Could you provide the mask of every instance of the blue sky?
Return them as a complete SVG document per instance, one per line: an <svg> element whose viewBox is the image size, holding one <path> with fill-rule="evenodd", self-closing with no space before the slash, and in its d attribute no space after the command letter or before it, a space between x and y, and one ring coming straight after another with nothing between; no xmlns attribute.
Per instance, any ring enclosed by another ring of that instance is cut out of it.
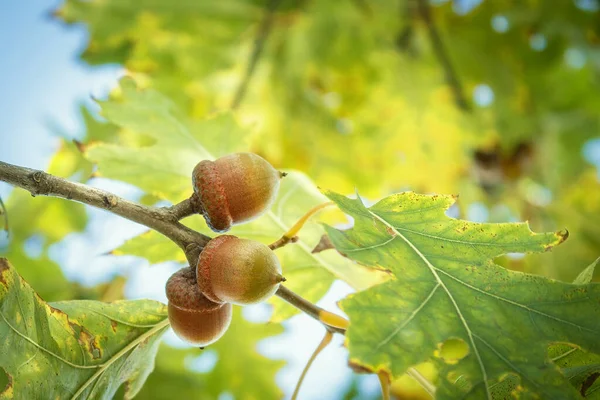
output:
<svg viewBox="0 0 600 400"><path fill-rule="evenodd" d="M77 110L77 102L92 105L90 95L101 96L109 91L121 69L117 66L107 66L93 69L78 61L77 56L87 40L87 32L83 26L66 27L50 17L50 11L61 2L44 0L5 0L0 5L0 86L2 93L0 100L0 134L2 138L0 149L0 158L8 162L24 164L43 169L56 147L58 142L49 128L50 124L57 124L72 135L80 134L80 122Z"/></svg>

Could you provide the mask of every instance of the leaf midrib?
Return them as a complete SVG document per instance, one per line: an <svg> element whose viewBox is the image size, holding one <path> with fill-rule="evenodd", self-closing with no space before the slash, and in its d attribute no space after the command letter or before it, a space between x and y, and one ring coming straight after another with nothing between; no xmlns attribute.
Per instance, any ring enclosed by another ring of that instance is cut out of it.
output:
<svg viewBox="0 0 600 400"><path fill-rule="evenodd" d="M9 328L14 332L20 337L34 346L40 350L52 356L58 360L74 368L81 369L93 369L100 368L101 364L89 366L75 364L63 358L57 354L47 349L39 344L29 337L22 333L11 324L10 323L2 312L0 310L0 315Z"/></svg>
<svg viewBox="0 0 600 400"><path fill-rule="evenodd" d="M151 329L139 336L105 362L99 366L100 368L89 378L82 385L70 400L74 400L86 390L88 386L92 383L115 362L128 352L138 346L143 341L169 326L169 320L166 318Z"/></svg>
<svg viewBox="0 0 600 400"><path fill-rule="evenodd" d="M393 226L372 211L367 209L368 212L376 219L392 230L396 235L407 243L411 248L425 263L436 280L438 285L442 287L446 293L456 311L458 316L462 323L466 331L482 373L483 381L486 391L486 396L488 400L492 399L491 393L488 384L488 379L486 370L480 355L479 350L474 340L473 334L456 301L449 290L439 276L437 272L439 269L434 266L417 247Z"/></svg>

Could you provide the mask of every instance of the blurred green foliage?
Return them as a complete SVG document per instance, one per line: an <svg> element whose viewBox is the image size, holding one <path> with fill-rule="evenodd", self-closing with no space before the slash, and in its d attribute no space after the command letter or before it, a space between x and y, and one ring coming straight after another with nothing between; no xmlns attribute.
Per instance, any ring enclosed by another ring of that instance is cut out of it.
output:
<svg viewBox="0 0 600 400"><path fill-rule="evenodd" d="M421 192L460 193L463 216L471 203L481 202L488 208L491 220L508 218L501 205L508 205L512 219L530 221L536 230L570 229L571 241L552 256L547 255L509 264L513 268L570 280L577 271L568 264L587 265L599 246L589 219L597 213L600 202L589 201L585 210L572 203L573 192L584 190L588 196L600 196L600 188L592 167L582 158L581 147L588 140L600 134L599 60L600 24L597 2L513 1L484 0L467 12L459 12L469 1L437 1L433 6L422 0L317 2L296 0L264 1L225 0L214 4L181 0L168 5L155 1L68 1L56 13L68 23L86 23L92 36L82 58L92 64L119 62L140 81L165 93L192 119L201 119L217 111L229 109L243 80L256 42L263 38L264 47L236 114L239 121L255 130L245 138L250 149L265 156L278 167L303 170L321 187L349 193L356 187L365 195L373 197L408 188ZM452 71L447 70L431 39L432 30L437 32ZM469 112L457 107L454 92L458 90ZM460 86L448 84L450 71ZM265 30L264 19L272 21Z"/></svg>
<svg viewBox="0 0 600 400"><path fill-rule="evenodd" d="M481 211L477 217L492 222L528 220L535 231L570 230L570 239L552 252L526 257L503 257L497 261L508 268L570 281L600 253L600 186L596 169L582 157L582 145L600 135L600 15L598 1L510 0L484 0L462 13L466 1L383 0L321 1L293 0L224 0L209 2L186 0L67 0L54 14L68 24L85 24L91 35L81 59L92 65L118 62L137 83L124 90L118 88L103 108L107 121L100 122L82 110L87 133L82 143L63 143L47 171L82 183L97 173L134 184L146 191L145 203L181 200L190 189L186 171L203 152L185 140L185 130L214 155L231 151L250 150L267 157L277 168L303 171L321 187L349 194L356 188L371 200L405 189L427 192L460 194L456 215L472 219L474 208ZM15 264L26 281L47 301L78 298L107 299L122 296L121 289L83 288L68 281L47 252L52 245L85 228L87 219L82 206L55 199L34 200L17 190L5 201L10 219L10 238L0 254ZM152 262L180 259L181 255L159 236L151 233L127 243L115 253L145 256ZM303 275L298 291L315 300L325 292L334 275L346 272L343 265L331 269L315 268ZM174 362L194 352L160 348L155 379L151 376L147 386L158 387L157 380L178 374L185 367ZM138 96L152 96L153 110L137 102L121 116L127 92L148 88ZM281 232L258 223L243 233L268 240ZM319 195L304 193L287 217L291 221ZM216 386L205 389L209 399L225 388L190 372L182 378ZM229 114L235 98L245 83L248 87L238 106ZM42 245L38 255L26 251L30 240ZM254 54L259 54L250 79L245 79ZM321 228L311 227L310 246ZM147 174L154 164L166 168ZM185 127L180 132L164 122ZM283 310L280 320L292 314ZM256 42L265 44L257 53Z"/></svg>

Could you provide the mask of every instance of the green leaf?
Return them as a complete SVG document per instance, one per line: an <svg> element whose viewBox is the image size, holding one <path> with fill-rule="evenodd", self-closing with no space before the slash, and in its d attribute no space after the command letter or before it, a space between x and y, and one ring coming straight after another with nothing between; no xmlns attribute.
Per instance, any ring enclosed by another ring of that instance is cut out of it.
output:
<svg viewBox="0 0 600 400"><path fill-rule="evenodd" d="M133 238L128 240L122 245L110 253L114 255L131 255L143 258L147 260L152 264L158 264L164 262L171 261L186 262L185 254L181 250L176 244L166 238L161 234L153 230L149 230Z"/></svg>
<svg viewBox="0 0 600 400"><path fill-rule="evenodd" d="M595 400L600 399L600 382L598 379L600 376L600 356L596 354L586 352L576 347L569 345L560 343L558 344L552 344L548 349L548 356L553 363L560 367L562 372L574 388L585 398ZM505 399L512 398L511 394L518 388L519 380L516 376L511 375L492 386L492 391L494 399Z"/></svg>
<svg viewBox="0 0 600 400"><path fill-rule="evenodd" d="M600 399L600 380L597 379L600 377L600 355L586 352L578 348L562 344L556 344L549 347L548 354L552 361L562 369L563 373L569 380L574 387L587 399Z"/></svg>
<svg viewBox="0 0 600 400"><path fill-rule="evenodd" d="M550 364L545 351L551 342L573 343L592 352L600 351L600 319L589 317L600 312L600 286L596 284L574 285L507 270L494 264L492 258L510 252L546 251L566 239L566 233L533 234L526 224L479 224L449 218L444 213L454 201L453 196L421 195L408 192L387 197L370 208L365 207L359 198L354 200L332 193L327 195L355 220L354 228L344 231L328 228L330 238L338 250L363 264L389 268L397 279L350 296L341 302L342 309L351 317L347 338L352 362L375 371L385 368L397 377L409 367L433 357L439 368L438 398L492 398L493 384L507 376L516 376L520 381L518 387L524 396L536 395L545 398L577 398L577 394L557 368ZM450 339L463 341L469 351L462 359L444 360L442 345Z"/></svg>
<svg viewBox="0 0 600 400"><path fill-rule="evenodd" d="M95 399L110 399L122 383L126 383L127 399L136 395L154 366L154 359L162 333L168 328L166 308L163 304L147 300L106 303L91 301L68 301L46 304L18 274L6 259L0 259L0 355L0 367L7 373L10 384L0 395L0 399L16 398Z"/></svg>
<svg viewBox="0 0 600 400"><path fill-rule="evenodd" d="M582 271L573 282L575 284L586 284L591 282L593 277L594 271L596 266L600 260L600 258L598 258L591 264Z"/></svg>
<svg viewBox="0 0 600 400"><path fill-rule="evenodd" d="M199 374L192 371L188 368L189 360L200 356L203 352L202 350L189 348L185 349L172 348L164 343L160 345L155 361L155 368L152 374L148 378L143 387L134 399L139 400L170 400L174 398L198 398L204 400L208 400L209 396L206 394L207 386L212 385L221 386L225 391L227 382L211 382L205 379ZM119 398L119 392L115 398Z"/></svg>
<svg viewBox="0 0 600 400"><path fill-rule="evenodd" d="M550 253L536 254L523 260L530 271L553 277L565 281L573 281L579 272L581 267L589 265L591 260L598 258L600 246L600 185L598 181L598 171L594 168L579 169L579 179L562 181L562 186L556 193L556 197L546 209L552 216L537 216L532 222L537 221L536 225L541 229L553 229L557 227L568 227L569 231L573 233L572 237L555 251ZM547 173L553 175L552 170Z"/></svg>

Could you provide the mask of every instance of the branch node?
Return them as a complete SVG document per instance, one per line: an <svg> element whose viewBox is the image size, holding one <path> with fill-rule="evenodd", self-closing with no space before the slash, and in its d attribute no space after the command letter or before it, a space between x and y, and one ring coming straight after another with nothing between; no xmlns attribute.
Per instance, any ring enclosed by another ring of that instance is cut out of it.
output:
<svg viewBox="0 0 600 400"><path fill-rule="evenodd" d="M34 182L34 187L30 191L33 197L40 195L47 195L51 190L51 185L46 178L46 174L41 171L34 171L29 175L30 179Z"/></svg>
<svg viewBox="0 0 600 400"><path fill-rule="evenodd" d="M108 210L109 210L117 206L118 202L118 198L115 196L111 194L109 195L105 195L103 198L104 205L105 205Z"/></svg>
<svg viewBox="0 0 600 400"><path fill-rule="evenodd" d="M32 174L32 178L36 183L40 183L41 181L43 176L43 172L39 171L37 171Z"/></svg>

